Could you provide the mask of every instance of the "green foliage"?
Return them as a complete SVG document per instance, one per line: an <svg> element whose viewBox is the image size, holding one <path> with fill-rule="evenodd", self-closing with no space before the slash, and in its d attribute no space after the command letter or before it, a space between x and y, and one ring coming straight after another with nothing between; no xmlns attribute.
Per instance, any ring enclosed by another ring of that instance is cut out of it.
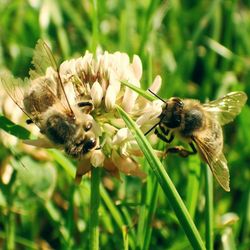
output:
<svg viewBox="0 0 250 250"><path fill-rule="evenodd" d="M10 134L15 136L20 139L29 139L30 135L30 132L26 129L19 125L15 124L7 118L5 116L1 115L0 116L0 128Z"/></svg>
<svg viewBox="0 0 250 250"><path fill-rule="evenodd" d="M141 1L70 1L66 0L54 1L0 0L0 71L8 69L16 76L24 78L28 75L33 50L38 39L42 38L51 45L57 61L79 56L87 50L94 52L100 48L110 52L123 51L131 55L138 54L142 60L143 68L142 88L146 91L156 74L162 75L163 83L159 95L163 98L174 96L199 99L203 102L209 99L214 99L230 91L242 90L250 95L250 66L249 62L250 50L250 22L249 3L245 1ZM30 137L30 133L22 126L17 125L1 114L0 119L0 128L22 140L13 148L1 132L0 161L1 165L0 214L0 249L37 249L49 246L54 249L87 249L90 244L90 223L92 219L89 215L90 197L90 177L85 176L80 186L75 186L73 181L76 163L57 150L48 150L49 160L22 148L21 141ZM224 151L228 162L231 178L231 193L226 193L214 182L213 191L205 168L195 155L186 160L170 154L162 163L183 200L204 242L211 249L249 249L250 241L250 174L249 167L250 137L249 122L250 112L249 101L240 116L224 129L225 139ZM100 190L100 249L190 249L190 242L181 228L176 214L158 181L145 160L142 164L143 169L148 172L147 182L142 182L135 177L122 176L122 182L102 173L102 184ZM148 98L144 91L140 93Z"/></svg>

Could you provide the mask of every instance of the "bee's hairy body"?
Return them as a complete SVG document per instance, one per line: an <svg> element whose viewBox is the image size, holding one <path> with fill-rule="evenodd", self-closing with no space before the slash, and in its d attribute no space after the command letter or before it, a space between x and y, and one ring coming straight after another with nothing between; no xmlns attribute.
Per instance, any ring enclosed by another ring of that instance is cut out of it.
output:
<svg viewBox="0 0 250 250"><path fill-rule="evenodd" d="M202 138L205 144L209 144L210 149L212 154L216 155L216 152L221 153L223 146L223 134L222 129L218 121L212 117L210 113L206 111L199 101L191 99L185 99L181 101L181 108L178 102L176 104L175 100L179 100L181 99L171 98L165 109L163 111L160 117L162 120L162 125L177 135L181 138L189 142L194 141L196 137ZM202 152L199 152L204 159ZM171 99L175 101L173 103Z"/></svg>
<svg viewBox="0 0 250 250"><path fill-rule="evenodd" d="M63 147L66 153L73 157L78 158L87 153L97 146L97 140L94 134L91 130L91 122L86 119L85 121L80 121L75 118L70 118L65 115L54 110L49 110L47 115L45 112L42 125L40 131L43 134L51 141L55 144Z"/></svg>
<svg viewBox="0 0 250 250"><path fill-rule="evenodd" d="M147 134L156 127L155 133L159 138L170 144L176 135L188 142L192 150L193 151L188 150L181 146L169 147L167 148L166 153L177 153L184 158L199 151L198 152L204 162L208 164L212 172L221 186L227 191L230 191L229 182L229 171L227 165L227 161L223 153L223 137L222 126L230 122L239 114L247 99L247 95L243 92L239 91L229 93L223 97L213 101L203 104L201 104L198 100L186 99L181 99L177 97L173 97L165 101L151 91L150 92L164 102L163 110L159 117L160 121L145 134Z"/></svg>
<svg viewBox="0 0 250 250"><path fill-rule="evenodd" d="M83 92L78 96L75 87L74 82L68 81L63 81L60 71L60 67L58 67L49 47L42 39L37 42L32 62L35 67L29 71L30 78L24 81L20 79L15 79L12 75L8 74L1 76L0 82L3 86L6 92L17 106L29 117L26 121L27 124L35 124L40 130L44 137L33 140L26 140L25 142L30 145L48 148L56 146L64 150L68 155L90 163L91 151L100 149L99 144L99 136L96 135L100 133L98 127L90 113L93 109L92 101L90 96ZM84 172L81 167L77 167L76 180L79 183ZM86 86L85 85L79 89L85 89Z"/></svg>
<svg viewBox="0 0 250 250"><path fill-rule="evenodd" d="M163 110L162 114L160 115L161 123L169 129L174 131L178 131L181 136L187 138L193 135L194 132L204 129L207 125L208 121L206 123L205 119L206 117L205 112L199 102L195 100L191 100L187 99L185 100L181 100L178 98L173 98L173 103L170 99L166 106ZM174 100L180 100L182 104L180 104Z"/></svg>
<svg viewBox="0 0 250 250"><path fill-rule="evenodd" d="M201 130L205 128L207 124L206 119L204 112L198 103L198 102L191 100L184 100L183 103L184 103L184 107L183 111L181 115L180 134L184 137L188 137L192 136L195 131Z"/></svg>
<svg viewBox="0 0 250 250"><path fill-rule="evenodd" d="M70 115L68 111L64 109L60 99L57 98L58 94L56 85L50 84L50 89L44 82L44 78L40 77L33 82L33 85L25 95L23 101L24 111L31 116L40 129L40 132L46 136L52 143L64 149L66 153L73 157L78 158L87 153L96 147L97 143L94 133L90 130L92 125L88 115L81 112L80 107L71 107L74 111L74 116Z"/></svg>
<svg viewBox="0 0 250 250"><path fill-rule="evenodd" d="M210 153L215 156L221 153L223 149L223 135L222 128L218 121L210 113L206 111L199 101L186 99L187 100L183 100L184 105L183 116L183 127L181 127L179 133L181 137L189 139L189 141L194 140L194 142L196 138L202 138L204 144L209 145ZM199 149L198 150L204 160L205 157Z"/></svg>
<svg viewBox="0 0 250 250"><path fill-rule="evenodd" d="M67 117L66 117L59 113L55 113L55 114L49 116L45 122L44 128L41 132L44 134L52 141L56 144L60 144L62 145L67 143L75 132L76 128L75 124L69 121L67 121Z"/></svg>

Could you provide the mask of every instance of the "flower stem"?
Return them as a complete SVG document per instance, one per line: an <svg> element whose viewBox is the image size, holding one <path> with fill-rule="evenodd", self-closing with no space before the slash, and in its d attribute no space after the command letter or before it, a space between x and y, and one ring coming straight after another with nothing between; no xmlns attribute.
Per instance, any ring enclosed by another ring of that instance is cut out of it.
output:
<svg viewBox="0 0 250 250"><path fill-rule="evenodd" d="M99 189L100 183L100 168L93 168L91 174L91 192L90 211L90 250L99 250L99 214L100 194L100 187Z"/></svg>
<svg viewBox="0 0 250 250"><path fill-rule="evenodd" d="M211 171L209 167L207 166L205 166L205 188L206 204L205 208L206 226L206 249L208 250L212 250L213 248L213 179Z"/></svg>
<svg viewBox="0 0 250 250"><path fill-rule="evenodd" d="M6 232L7 230L6 239L6 249L9 250L14 250L15 248L15 215L11 210L8 216L7 228Z"/></svg>

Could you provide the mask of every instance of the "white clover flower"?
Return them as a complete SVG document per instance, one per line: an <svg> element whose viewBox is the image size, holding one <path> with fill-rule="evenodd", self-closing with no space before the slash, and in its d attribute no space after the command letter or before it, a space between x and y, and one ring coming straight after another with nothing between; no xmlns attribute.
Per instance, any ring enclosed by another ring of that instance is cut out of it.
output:
<svg viewBox="0 0 250 250"><path fill-rule="evenodd" d="M101 166L105 168L118 178L120 172L145 178L145 174L140 170L135 158L143 156L134 138L131 133L126 127L122 119L118 115L114 105L119 105L134 118L143 131L149 129L157 122L162 111L162 102L157 101L151 102L147 101L129 88L121 85L121 81L128 81L140 88L140 80L142 76L142 64L140 59L136 54L133 58L132 64L130 63L128 55L124 53L116 52L113 55L106 52L99 54L95 57L87 51L85 55L78 59L67 61L62 64L60 68L61 79L64 79L64 85L72 84L73 85L76 102L80 100L89 101L95 106L90 112L90 114L98 125L101 132L99 133L100 141L100 150L93 151L80 162L78 174L82 175L91 169L91 165L96 167ZM159 90L161 83L161 79L158 75L150 88L155 92Z"/></svg>
<svg viewBox="0 0 250 250"><path fill-rule="evenodd" d="M53 66L46 68L44 75L39 74L35 71L31 71L30 75L31 87L28 96L34 93L34 89L39 82L43 83L40 85L41 95L45 91L44 86L47 86L47 90L60 99L61 103L56 102L52 102L51 111L48 107L46 113L47 117L55 110L65 107L69 104L76 118L73 124L77 128L79 121L82 125L86 120L92 124L89 128L85 127L84 133L79 130L75 135L83 133L86 137L82 137L93 148L84 150L84 143L80 140L75 142L67 149L67 142L64 149L69 155L73 155L79 145L83 145L83 150L78 152L84 152L82 156L77 155L79 162L75 181L80 182L82 175L89 171L93 167L103 167L108 170L111 174L119 178L119 173L122 172L128 175L132 175L144 178L145 174L140 169L137 158L143 156L132 134L126 127L124 121L120 118L116 109L116 105L120 106L135 120L138 125L144 132L151 128L160 119L158 118L162 111L162 102L156 101L150 102L131 89L121 84L122 81L127 81L139 88L143 70L140 58L135 54L131 63L128 54L117 52L111 54L106 51L101 54L93 55L87 51L84 56L78 58L65 61L58 67L58 72ZM35 142L27 141L28 144L45 147L58 144L48 138L41 138ZM159 75L155 79L151 88L155 93L159 90L161 83L161 79ZM61 82L67 98L63 98L61 93L58 94L58 82ZM91 137L86 136L91 132ZM36 62L36 56L32 61ZM38 94L37 99L41 98Z"/></svg>

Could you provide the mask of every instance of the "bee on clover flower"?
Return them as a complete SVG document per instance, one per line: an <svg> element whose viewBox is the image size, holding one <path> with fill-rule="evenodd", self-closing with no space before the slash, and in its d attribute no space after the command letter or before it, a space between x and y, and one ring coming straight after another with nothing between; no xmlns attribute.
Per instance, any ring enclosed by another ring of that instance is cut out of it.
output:
<svg viewBox="0 0 250 250"><path fill-rule="evenodd" d="M127 54L119 52L112 54L105 52L95 56L87 51L82 57L65 61L58 66L47 44L40 39L36 46L32 62L35 67L29 71L30 77L24 80L15 78L10 74L1 74L1 82L8 95L27 117L26 123L30 125L36 125L39 129L41 135L38 139L23 141L27 144L39 147L63 149L68 155L79 160L75 178L77 183L80 183L82 176L94 167L104 167L113 175L119 177L119 172L144 178L146 174L141 171L135 158L142 155L135 141L116 111L115 105L119 105L135 119L140 127L149 127L156 122L162 110L159 102L149 102L127 87L121 85L121 81L128 81L140 88L140 79L142 75L142 65L139 57L135 55L131 64ZM151 88L157 92L161 83L161 78L157 76Z"/></svg>

